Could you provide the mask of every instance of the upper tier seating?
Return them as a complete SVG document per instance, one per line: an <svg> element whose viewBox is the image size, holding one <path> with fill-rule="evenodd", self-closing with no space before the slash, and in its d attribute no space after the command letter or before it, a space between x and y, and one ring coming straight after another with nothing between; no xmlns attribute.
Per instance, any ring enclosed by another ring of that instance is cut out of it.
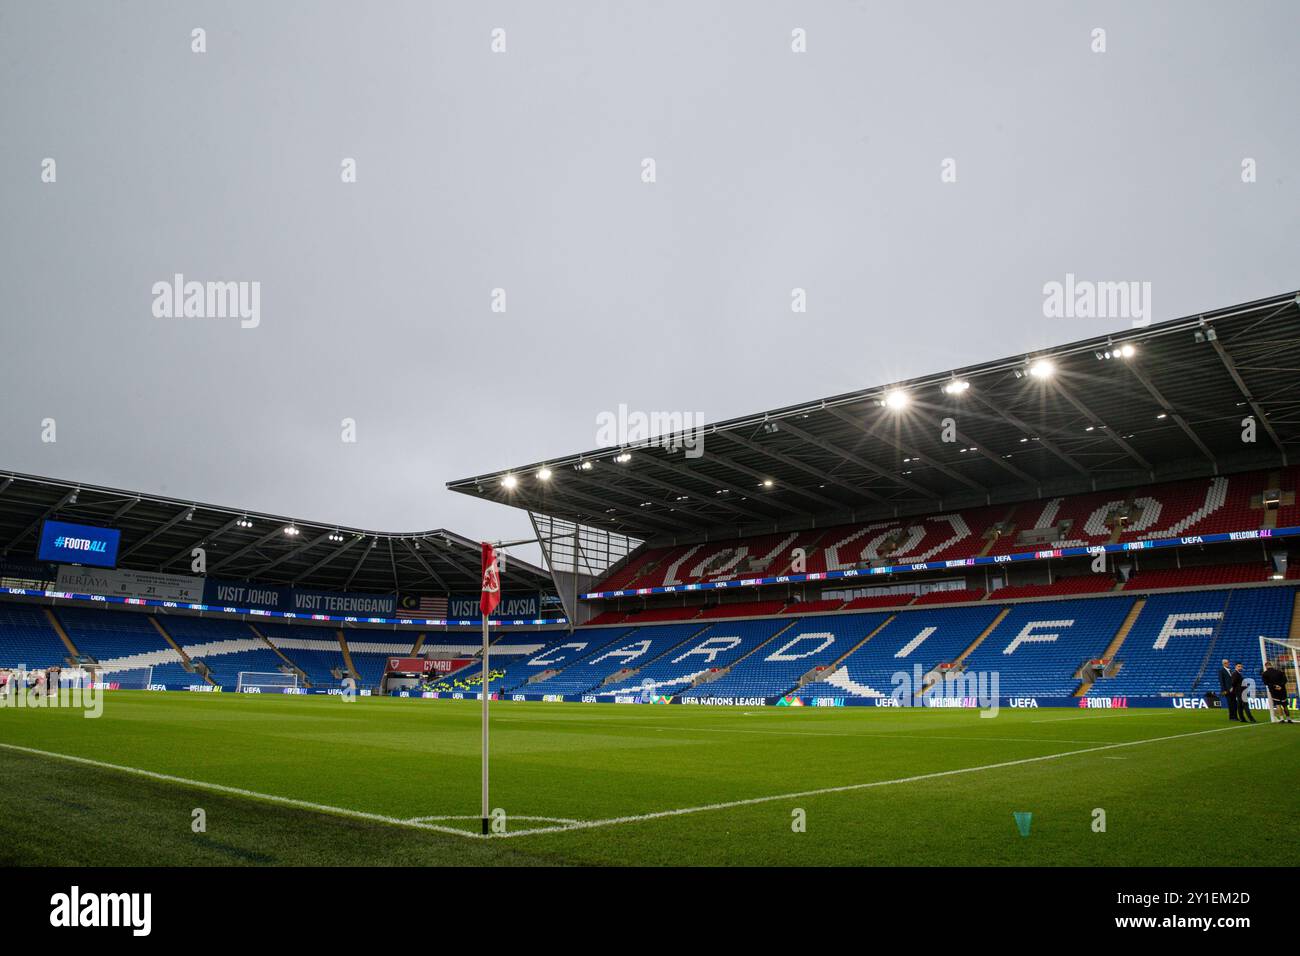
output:
<svg viewBox="0 0 1300 956"><path fill-rule="evenodd" d="M1115 590L1116 580L1108 574L1086 574L1061 578L1049 584L1033 584L1004 587L993 592L990 596L990 600L999 601L1028 598L1110 592Z"/></svg>
<svg viewBox="0 0 1300 956"><path fill-rule="evenodd" d="M771 600L740 603L721 604L706 608L700 613L699 618L706 619L770 616L781 612L785 604L784 600Z"/></svg>
<svg viewBox="0 0 1300 956"><path fill-rule="evenodd" d="M1031 501L1014 507L994 506L944 514L872 521L817 530L651 549L639 554L592 590L605 591L788 574L792 551L799 546L807 550L807 573L874 564L899 564L968 558L983 553L995 555L1049 548L1257 529L1263 527L1266 513L1258 506L1258 497L1270 484L1268 471ZM1300 471L1293 468L1280 473L1282 492L1295 492ZM1280 525L1300 521L1300 506L1287 506L1277 516ZM1010 515L1008 532L990 544L992 530ZM1128 515L1116 530L1121 511Z"/></svg>
<svg viewBox="0 0 1300 956"><path fill-rule="evenodd" d="M879 595L865 596L852 599L843 605L842 610L846 611L879 609L884 608L900 608L909 604L916 598L913 593L893 595Z"/></svg>
<svg viewBox="0 0 1300 956"><path fill-rule="evenodd" d="M1171 588L1198 587L1246 583L1259 583L1269 579L1272 573L1271 565L1259 564L1233 565L1140 571L1133 574L1124 586L1125 590L1149 590Z"/></svg>
<svg viewBox="0 0 1300 956"><path fill-rule="evenodd" d="M615 624L622 622L625 618L628 612L619 610L607 610L601 612L586 622L586 626L595 626Z"/></svg>
<svg viewBox="0 0 1300 956"><path fill-rule="evenodd" d="M837 598L790 603L782 608L780 613L787 615L821 613L838 610L844 606L844 600Z"/></svg>
<svg viewBox="0 0 1300 956"><path fill-rule="evenodd" d="M912 606L920 606L940 604L974 602L984 599L986 592L981 589L947 589L931 591L920 595L912 602Z"/></svg>
<svg viewBox="0 0 1300 956"><path fill-rule="evenodd" d="M666 607L627 613L622 622L626 624L641 624L657 622L685 620L695 618L700 612L700 607Z"/></svg>

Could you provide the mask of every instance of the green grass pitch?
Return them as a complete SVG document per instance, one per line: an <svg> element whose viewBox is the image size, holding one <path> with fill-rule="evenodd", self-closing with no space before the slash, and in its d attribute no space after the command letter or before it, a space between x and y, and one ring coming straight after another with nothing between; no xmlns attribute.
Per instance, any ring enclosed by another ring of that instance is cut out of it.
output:
<svg viewBox="0 0 1300 956"><path fill-rule="evenodd" d="M504 810L507 836L479 838L479 703L474 701L174 694L107 693L101 718L85 719L79 710L0 708L0 859L4 864L701 865L1203 865L1217 863L1224 832L1236 833L1247 863L1289 866L1300 839L1298 733L1295 725L1231 725L1222 711L1003 710L991 720L974 711L870 708L728 708L499 702L492 704L492 806ZM1018 833L1015 812L1033 813L1028 838ZM206 827L195 833L194 810L202 808ZM1095 832L1096 810L1104 811L1105 832Z"/></svg>

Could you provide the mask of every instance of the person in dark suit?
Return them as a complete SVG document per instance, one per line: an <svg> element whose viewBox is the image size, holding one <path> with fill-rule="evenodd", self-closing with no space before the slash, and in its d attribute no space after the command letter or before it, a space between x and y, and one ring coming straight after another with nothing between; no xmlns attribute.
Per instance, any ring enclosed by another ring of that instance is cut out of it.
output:
<svg viewBox="0 0 1300 956"><path fill-rule="evenodd" d="M1233 683L1231 692L1236 702L1237 719L1242 722L1258 722L1251 711L1246 694L1246 687L1244 675L1243 664L1238 661L1232 673L1232 679Z"/></svg>
<svg viewBox="0 0 1300 956"><path fill-rule="evenodd" d="M1229 720L1237 720L1237 709L1236 700L1233 694L1233 672L1228 659L1222 659L1221 668L1218 675L1219 679L1220 695L1229 711Z"/></svg>

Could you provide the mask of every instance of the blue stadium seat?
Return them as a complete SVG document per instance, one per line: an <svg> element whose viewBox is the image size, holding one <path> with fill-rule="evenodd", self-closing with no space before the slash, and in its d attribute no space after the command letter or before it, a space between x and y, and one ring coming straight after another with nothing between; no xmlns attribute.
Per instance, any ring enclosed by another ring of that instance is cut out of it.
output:
<svg viewBox="0 0 1300 956"><path fill-rule="evenodd" d="M718 623L679 645L627 679L597 691L595 695L612 697L639 694L644 690L656 695L675 695L686 689L707 672L729 666L763 644L789 624L789 618Z"/></svg>
<svg viewBox="0 0 1300 956"><path fill-rule="evenodd" d="M698 621L688 623L640 627L615 639L604 642L599 648L578 659L552 678L529 685L528 693L551 694L582 694L600 686L606 679L626 668L640 668L654 661L666 652L705 629Z"/></svg>
<svg viewBox="0 0 1300 956"><path fill-rule="evenodd" d="M1098 679L1088 691L1088 696L1124 696L1201 695L1207 690L1218 690L1217 673L1220 659L1244 662L1246 675L1256 678L1260 670L1259 636L1285 636L1289 629L1294 589L1274 587L1151 595L1115 657L1121 668L1113 677Z"/></svg>
<svg viewBox="0 0 1300 956"><path fill-rule="evenodd" d="M1132 596L1031 603L1011 606L1011 611L965 660L965 671L998 672L1001 696L1069 697L1078 687L1081 681L1073 675L1087 660L1100 657L1118 631L1134 602Z"/></svg>
<svg viewBox="0 0 1300 956"><path fill-rule="evenodd" d="M952 661L963 652L994 619L1000 610L997 606L970 607L911 611L900 614L823 679L811 682L798 690L800 697L866 698L889 697L896 686L918 689L914 668L919 667L922 677L938 664ZM908 684L896 683L893 676L901 671L907 675Z"/></svg>
<svg viewBox="0 0 1300 956"><path fill-rule="evenodd" d="M684 701L715 697L776 697L792 690L800 678L815 667L829 665L850 651L889 617L886 613L866 613L795 620L790 628L778 635L758 651L738 663L731 671L716 679L697 685L681 695Z"/></svg>
<svg viewBox="0 0 1300 956"><path fill-rule="evenodd" d="M47 618L43 606L7 603L0 605L0 667L7 668L23 665L33 669L40 669L51 666L62 665L70 653Z"/></svg>

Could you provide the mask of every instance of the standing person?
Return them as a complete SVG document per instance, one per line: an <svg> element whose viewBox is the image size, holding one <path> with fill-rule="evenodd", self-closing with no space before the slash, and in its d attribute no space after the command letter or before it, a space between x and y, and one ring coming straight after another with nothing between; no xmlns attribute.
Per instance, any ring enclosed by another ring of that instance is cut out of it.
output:
<svg viewBox="0 0 1300 956"><path fill-rule="evenodd" d="M1248 721L1254 723L1258 722L1251 711L1246 693L1246 688L1243 664L1238 661L1233 672L1233 687L1232 692L1235 699L1238 713L1237 719L1244 723Z"/></svg>
<svg viewBox="0 0 1300 956"><path fill-rule="evenodd" d="M1279 722L1294 723L1290 716L1286 693L1286 679L1285 674L1277 662L1265 666L1261 675L1269 696L1272 710L1278 717Z"/></svg>
<svg viewBox="0 0 1300 956"><path fill-rule="evenodd" d="M1237 709L1236 702L1233 692L1233 673L1228 659L1222 659L1219 676L1220 695L1229 711L1229 720L1237 720Z"/></svg>

